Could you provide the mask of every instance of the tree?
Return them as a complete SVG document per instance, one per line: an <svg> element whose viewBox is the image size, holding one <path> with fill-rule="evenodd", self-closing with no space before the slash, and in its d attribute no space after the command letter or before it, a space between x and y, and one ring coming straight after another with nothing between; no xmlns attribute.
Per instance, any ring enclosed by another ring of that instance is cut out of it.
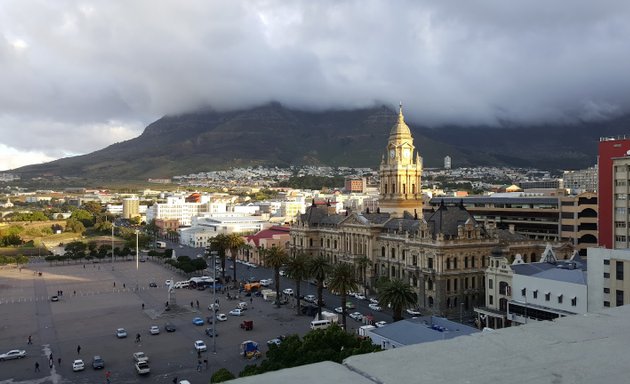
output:
<svg viewBox="0 0 630 384"><path fill-rule="evenodd" d="M85 210L81 209L77 209L72 212L72 213L70 218L75 219L81 222L84 226L85 227L89 227L93 226L94 222L94 215L91 213Z"/></svg>
<svg viewBox="0 0 630 384"><path fill-rule="evenodd" d="M66 224L65 231L68 232L81 233L85 232L85 227L82 222L74 218L68 218L70 219L66 220Z"/></svg>
<svg viewBox="0 0 630 384"><path fill-rule="evenodd" d="M229 249L232 257L233 265L233 275L235 287L237 284L237 279L236 275L237 271L236 272L237 266L236 259L238 251L241 248L246 244L242 236L236 233L230 233L225 240L225 248Z"/></svg>
<svg viewBox="0 0 630 384"><path fill-rule="evenodd" d="M366 273L367 267L371 264L370 259L366 256L361 256L355 260L358 269L361 277L361 283L363 287L364 291L364 294L367 298L367 284Z"/></svg>
<svg viewBox="0 0 630 384"><path fill-rule="evenodd" d="M94 201L88 201L81 205L82 209L88 212L93 216L97 216L102 213L103 209L102 205L98 202Z"/></svg>
<svg viewBox="0 0 630 384"><path fill-rule="evenodd" d="M210 240L210 245L211 251L217 251L221 261L221 268L222 278L225 282L225 268L226 256L225 252L227 247L226 246L226 242L227 236L224 234L219 234Z"/></svg>
<svg viewBox="0 0 630 384"><path fill-rule="evenodd" d="M267 266L273 268L274 272L274 280L276 291L276 303L277 307L280 307L280 276L279 272L281 267L288 261L288 256L285 250L275 245L270 248L264 250L263 254L263 258Z"/></svg>
<svg viewBox="0 0 630 384"><path fill-rule="evenodd" d="M211 376L211 383L220 383L225 381L232 380L236 378L230 371L225 368L222 368L218 370Z"/></svg>
<svg viewBox="0 0 630 384"><path fill-rule="evenodd" d="M290 279L294 280L296 285L297 314L300 315L301 311L300 303L301 291L301 282L307 279L309 275L309 271L308 266L309 259L307 255L303 252L299 252L288 260L286 269L287 275Z"/></svg>
<svg viewBox="0 0 630 384"><path fill-rule="evenodd" d="M355 270L352 264L342 262L335 265L332 270L328 282L328 289L332 292L340 295L341 299L342 315L342 322L344 331L346 330L347 302L347 296L348 292L357 290L357 282L355 274Z"/></svg>
<svg viewBox="0 0 630 384"><path fill-rule="evenodd" d="M309 270L309 276L315 279L317 287L318 303L317 301L318 308L318 312L320 319L323 305L323 294L324 284L329 273L331 266L327 259L323 256L320 255L310 260L308 268Z"/></svg>
<svg viewBox="0 0 630 384"><path fill-rule="evenodd" d="M379 303L382 307L391 306L393 314L393 321L395 322L403 319L402 312L405 309L416 306L417 302L417 295L412 289L410 285L399 279L393 279L388 281L383 282L379 287L378 299Z"/></svg>

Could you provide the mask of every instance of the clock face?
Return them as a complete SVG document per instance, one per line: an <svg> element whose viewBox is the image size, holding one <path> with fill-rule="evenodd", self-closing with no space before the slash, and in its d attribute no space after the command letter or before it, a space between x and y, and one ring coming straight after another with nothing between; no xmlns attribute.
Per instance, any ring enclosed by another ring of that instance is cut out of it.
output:
<svg viewBox="0 0 630 384"><path fill-rule="evenodd" d="M395 151L396 150L392 149L390 151L390 158L392 158L392 160L395 156Z"/></svg>
<svg viewBox="0 0 630 384"><path fill-rule="evenodd" d="M403 155L405 158L409 158L411 154L411 153L410 149L407 148L403 150Z"/></svg>

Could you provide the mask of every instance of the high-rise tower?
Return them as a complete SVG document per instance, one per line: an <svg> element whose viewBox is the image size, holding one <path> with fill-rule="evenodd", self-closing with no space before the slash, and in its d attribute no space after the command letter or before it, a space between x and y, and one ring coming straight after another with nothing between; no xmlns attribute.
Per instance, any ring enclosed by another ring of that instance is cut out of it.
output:
<svg viewBox="0 0 630 384"><path fill-rule="evenodd" d="M416 153L410 130L404 120L401 103L397 122L391 129L385 155L382 159L379 170L380 182L379 190L380 194L379 201L380 210L401 217L405 210L413 214L415 209L418 217L422 217L422 199L421 188L422 158Z"/></svg>

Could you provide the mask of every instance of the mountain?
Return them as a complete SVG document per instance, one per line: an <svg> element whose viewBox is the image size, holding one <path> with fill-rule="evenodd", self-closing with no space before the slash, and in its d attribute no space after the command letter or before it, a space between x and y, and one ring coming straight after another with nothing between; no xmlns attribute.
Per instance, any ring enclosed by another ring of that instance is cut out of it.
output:
<svg viewBox="0 0 630 384"><path fill-rule="evenodd" d="M227 112L217 112L210 109L173 116L166 116L149 125L139 137L112 145L89 154L56 160L48 163L26 166L11 171L25 178L54 176L98 180L144 180L240 166L261 165L277 166L300 165L326 165L376 168L380 162L391 126L396 122L396 112L384 106L366 109L313 112L289 109L276 102L251 109ZM606 122L564 125L496 127L480 126L471 127L453 126L429 128L407 121L412 131L416 146L424 160L425 167L442 167L444 155L452 156L454 167L484 165L534 167L544 169L579 169L594 165L596 161L598 140L603 136L617 136L625 133L630 123L630 115Z"/></svg>

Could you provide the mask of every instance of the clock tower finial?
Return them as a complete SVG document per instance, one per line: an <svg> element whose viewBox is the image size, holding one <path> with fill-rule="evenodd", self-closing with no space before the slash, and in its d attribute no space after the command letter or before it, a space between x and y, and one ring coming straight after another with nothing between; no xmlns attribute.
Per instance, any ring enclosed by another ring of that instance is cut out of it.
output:
<svg viewBox="0 0 630 384"><path fill-rule="evenodd" d="M402 114L402 101L400 101L399 104L399 114Z"/></svg>

